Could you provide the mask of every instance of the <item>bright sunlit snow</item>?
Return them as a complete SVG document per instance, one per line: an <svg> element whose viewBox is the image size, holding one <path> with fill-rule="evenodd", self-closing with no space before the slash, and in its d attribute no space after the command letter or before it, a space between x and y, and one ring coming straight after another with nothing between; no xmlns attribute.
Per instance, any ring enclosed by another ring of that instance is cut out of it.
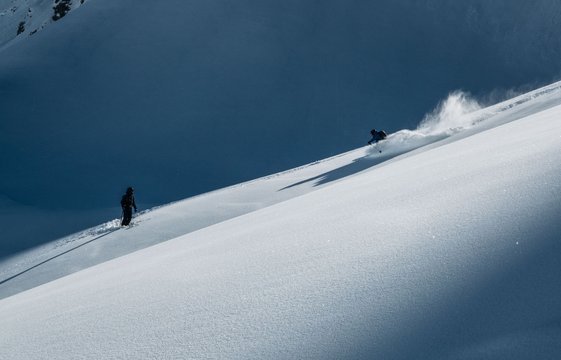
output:
<svg viewBox="0 0 561 360"><path fill-rule="evenodd" d="M404 130L390 135L386 141L298 168L147 211L136 217L131 228L119 228L118 219L0 262L0 344L2 359L138 359L142 358L181 359L558 359L561 355L561 225L558 218L561 205L561 84L557 83L483 110L461 93L453 94L414 131Z"/></svg>

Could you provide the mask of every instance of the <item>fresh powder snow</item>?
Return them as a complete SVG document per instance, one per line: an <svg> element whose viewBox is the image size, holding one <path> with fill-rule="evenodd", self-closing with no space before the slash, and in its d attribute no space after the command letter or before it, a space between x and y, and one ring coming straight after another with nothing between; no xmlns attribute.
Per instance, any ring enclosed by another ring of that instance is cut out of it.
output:
<svg viewBox="0 0 561 360"><path fill-rule="evenodd" d="M561 203L561 83L557 83L488 108L455 109L464 99L453 94L438 113L430 116L415 130L398 131L376 146L360 148L316 163L149 210L135 217L131 228L119 228L118 219L0 262L0 346L2 359L147 359L558 359L561 355L561 225L559 218Z"/></svg>

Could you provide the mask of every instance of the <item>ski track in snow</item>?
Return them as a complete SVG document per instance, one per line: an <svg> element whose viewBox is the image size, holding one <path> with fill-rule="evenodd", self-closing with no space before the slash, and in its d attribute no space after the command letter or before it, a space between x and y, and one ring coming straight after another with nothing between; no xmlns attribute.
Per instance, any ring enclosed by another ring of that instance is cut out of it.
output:
<svg viewBox="0 0 561 360"><path fill-rule="evenodd" d="M151 213L160 211L183 212L198 211L189 205L213 196L217 196L217 203L226 201L220 195L236 189L246 190L244 195L233 202L240 204L238 209L218 216L213 220L197 226L187 227L187 231L194 231L237 216L301 195L325 185L326 174L339 171L343 168L350 167L349 174L343 170L341 177L355 173L355 169L363 170L383 163L415 154L414 149L440 146L517 119L535 110L536 105L542 110L561 104L561 81L492 106L466 114L460 119L453 119L455 128L447 128L446 119L439 119L438 130L428 129L421 124L416 130L402 130L389 135L386 140L376 145L354 150L325 159L267 176L143 211L135 215L132 228L151 218ZM68 236L0 263L0 298L11 295L20 291L88 267L97 264L97 261L85 262L83 266L72 264L69 269L53 276L31 282L29 285L12 290L7 282L14 280L17 276L70 252L113 232L120 229L120 219L115 219L102 224ZM279 185L278 191L307 184L309 185L296 191L292 195L282 196L277 200L267 201L260 205L257 200L251 198L251 187L265 182L277 180L282 184L290 183L285 186ZM183 235L184 228L167 234L159 234L144 245L149 246ZM129 249L125 246L122 251L118 252L113 256L109 253L98 260L102 262L143 248L144 246L133 246ZM189 213L181 220L189 222ZM358 162L362 162L361 166L351 167ZM319 176L308 176L310 172ZM186 210L181 208L187 204Z"/></svg>
<svg viewBox="0 0 561 360"><path fill-rule="evenodd" d="M191 358L266 359L291 358L414 359L557 359L561 354L559 261L561 228L558 219L561 201L561 165L557 159L561 144L561 82L454 120L455 128L437 127L398 131L376 146L367 146L321 161L142 212L136 216L131 228L120 228L118 218L29 252L0 265L0 318L0 347L9 359L74 358Z"/></svg>
<svg viewBox="0 0 561 360"><path fill-rule="evenodd" d="M460 133L384 162L376 162L367 147L298 170L161 207L138 216L139 226L114 232L48 263L52 264L68 256L80 263L91 252L113 251L119 243L130 244L158 231L185 231L178 219L194 220L189 211L208 211L210 226L199 222L198 230L73 274L0 301L0 312L5 326L0 329L0 346L11 359L69 358L181 358L276 359L280 358L425 359L554 359L561 355L559 261L561 228L557 220L561 197L560 166L556 156L561 146L561 106L551 107L555 101L540 101L538 112L530 100L500 113L474 137ZM369 155L371 167L323 187L321 174L346 167ZM114 221L73 236L81 241L116 228ZM534 114L509 123L505 117L513 119L531 108ZM292 191L291 196L267 201L262 198ZM533 137L524 136L529 125L535 130ZM234 206L221 208L218 199ZM165 222L168 216L178 216L170 223Z"/></svg>

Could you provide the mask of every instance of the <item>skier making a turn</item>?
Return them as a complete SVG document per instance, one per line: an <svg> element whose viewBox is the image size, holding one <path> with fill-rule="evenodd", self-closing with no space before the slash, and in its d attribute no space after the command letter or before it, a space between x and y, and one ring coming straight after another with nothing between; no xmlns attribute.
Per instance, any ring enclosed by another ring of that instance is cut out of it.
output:
<svg viewBox="0 0 561 360"><path fill-rule="evenodd" d="M372 129L370 132L371 136L372 134L372 139L369 141L368 142L369 145L376 144L378 141L383 140L387 137L387 135L384 130L378 131L375 130L377 129Z"/></svg>
<svg viewBox="0 0 561 360"><path fill-rule="evenodd" d="M121 201L121 205L123 212L123 216L121 226L127 226L130 224L132 217L132 208L136 213L137 207L135 202L134 193L134 189L131 187L127 187L126 194L122 197Z"/></svg>

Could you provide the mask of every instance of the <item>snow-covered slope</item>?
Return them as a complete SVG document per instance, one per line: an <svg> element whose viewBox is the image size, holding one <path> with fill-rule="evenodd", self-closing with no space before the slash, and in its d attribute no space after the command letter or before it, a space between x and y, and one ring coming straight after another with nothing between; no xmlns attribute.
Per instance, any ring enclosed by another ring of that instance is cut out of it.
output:
<svg viewBox="0 0 561 360"><path fill-rule="evenodd" d="M561 81L485 109L476 109L464 103L467 99L453 95L413 131L403 130L389 136L385 142L373 147L360 148L341 155L284 172L206 194L144 212L136 219L135 224L143 224L142 228L113 234L120 227L118 219L67 237L0 262L0 298L5 297L91 266L217 223L315 190L340 179L385 162L394 157L424 146L422 151L448 143L481 131L551 107L561 103ZM95 240L95 244L83 248L83 244L90 244ZM72 251L72 256L60 256ZM47 223L52 220L47 217L43 220ZM21 223L17 228L26 229Z"/></svg>
<svg viewBox="0 0 561 360"><path fill-rule="evenodd" d="M494 90L544 83L559 75L561 2L549 0L524 1L500 0L441 1L427 0L406 1L196 0L93 0L81 4L82 0L0 0L0 44L9 41L0 51L0 196L12 199L12 205L0 208L11 215L0 219L5 236L0 243L1 258L108 220L118 211L118 200L124 187L136 186L142 209L235 184L350 150L363 144L371 126L391 132L415 126L423 114L451 89L464 88L480 97ZM78 8L54 23L56 6ZM26 30L16 37L21 22ZM50 219L47 233L43 221ZM46 24L45 30L29 35ZM25 234L19 229L24 221Z"/></svg>
<svg viewBox="0 0 561 360"><path fill-rule="evenodd" d="M50 24L61 19L71 11L79 7L84 4L85 0L0 0L0 49L8 44L15 39L33 35Z"/></svg>
<svg viewBox="0 0 561 360"><path fill-rule="evenodd" d="M85 269L0 300L0 347L6 359L144 358L313 359L365 358L388 359L558 359L561 355L561 242L561 227L558 216L561 205L561 97L558 83L497 106L466 115L458 126L437 131L426 123L418 131L393 133L378 153L378 148L362 148L322 162L162 207L138 216L132 229L115 229L113 222L60 241L60 247L38 258L36 252L17 261L30 261L18 269L20 276L3 268L4 276L14 276L0 285L5 295L16 291L5 289L31 286L81 269ZM426 136L425 146L389 159L393 156L424 144L418 138Z"/></svg>

